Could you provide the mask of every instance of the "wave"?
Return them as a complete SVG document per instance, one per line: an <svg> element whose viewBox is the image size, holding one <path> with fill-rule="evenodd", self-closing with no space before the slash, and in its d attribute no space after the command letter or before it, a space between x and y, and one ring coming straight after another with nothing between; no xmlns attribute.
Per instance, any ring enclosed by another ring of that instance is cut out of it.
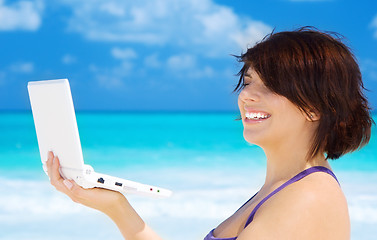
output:
<svg viewBox="0 0 377 240"><path fill-rule="evenodd" d="M144 180L148 182L153 178L157 178L162 183L175 182L168 187L173 188L174 194L170 199L152 199L134 196L128 196L129 201L144 219L157 229L163 229L162 235L168 236L167 240L178 238L172 229L182 229L179 231L187 231L187 227L182 227L183 222L189 228L194 240L204 234L229 216L257 191L263 181L264 176L262 171L258 171L251 176L243 174L239 175L235 173L226 175L225 172L204 172L188 170L184 173L174 171L167 175L165 171L155 172L152 177L147 171ZM18 179L12 180L0 178L1 185L0 190L2 196L0 200L0 226L1 230L0 237L4 239L21 239L22 234L27 235L23 229L32 229L37 239L46 239L46 227L55 230L47 231L51 239L54 234L65 229L75 232L80 240L92 235L93 227L100 222L107 224L101 224L101 232L112 235L107 231L113 232L113 239L122 239L115 227L106 217L97 212L74 203L66 196L56 191L47 181ZM377 234L377 230L373 227L377 224L377 190L376 185L377 173L353 172L341 172L337 174L348 201L353 235L355 239L362 234L370 233ZM87 229L80 233L78 228ZM55 224L59 224L59 229L54 228ZM41 229L39 235L36 229ZM20 224L27 227L20 228ZM93 237L98 238L98 234Z"/></svg>

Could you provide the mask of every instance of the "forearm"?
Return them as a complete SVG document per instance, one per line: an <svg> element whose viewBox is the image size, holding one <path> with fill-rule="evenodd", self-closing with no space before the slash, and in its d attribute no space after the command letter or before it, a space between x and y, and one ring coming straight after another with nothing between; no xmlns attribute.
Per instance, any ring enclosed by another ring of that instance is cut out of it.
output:
<svg viewBox="0 0 377 240"><path fill-rule="evenodd" d="M106 213L114 222L117 226L125 239L128 240L162 240L142 219L129 203L126 198L122 198L117 206L110 211Z"/></svg>

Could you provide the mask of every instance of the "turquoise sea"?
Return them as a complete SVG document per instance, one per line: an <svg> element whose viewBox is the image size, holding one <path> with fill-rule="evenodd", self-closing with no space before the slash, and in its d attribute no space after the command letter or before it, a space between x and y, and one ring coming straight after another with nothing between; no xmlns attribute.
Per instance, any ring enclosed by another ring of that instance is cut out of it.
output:
<svg viewBox="0 0 377 240"><path fill-rule="evenodd" d="M247 144L242 137L242 122L236 121L237 113L137 113L118 112L110 113L78 112L77 119L85 162L93 166L96 171L110 174L120 177L168 188L174 191L174 195L168 199L152 199L134 196L127 196L130 202L149 225L153 228L165 239L203 239L208 232L231 214L261 187L264 179L265 157L262 151L258 147ZM79 240L107 239L118 240L122 238L115 225L105 216L100 213L76 204L49 185L49 181L42 169L32 116L30 112L2 112L0 118L0 239L7 240L28 239L26 240L63 239ZM375 126L370 144L361 150L332 162L332 166L348 199L352 228L352 239L374 239L377 234L377 135Z"/></svg>

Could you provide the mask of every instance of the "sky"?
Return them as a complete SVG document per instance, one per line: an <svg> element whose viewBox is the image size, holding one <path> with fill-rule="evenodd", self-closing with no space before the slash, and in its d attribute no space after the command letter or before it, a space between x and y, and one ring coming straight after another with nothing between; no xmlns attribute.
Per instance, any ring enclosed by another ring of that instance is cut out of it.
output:
<svg viewBox="0 0 377 240"><path fill-rule="evenodd" d="M315 26L321 30L338 32L346 38L345 42L351 47L358 60L363 76L365 87L369 90L366 94L373 108L377 108L377 2L373 0L270 0L262 1L218 0L96 0L77 1L73 0L11 0L0 0L0 111L19 110L30 110L27 88L27 81L69 78L74 102L76 110L95 111L233 111L237 109L237 95L232 92L237 80L236 74L241 66L232 55L239 55L274 29L278 31L293 30L301 26Z"/></svg>

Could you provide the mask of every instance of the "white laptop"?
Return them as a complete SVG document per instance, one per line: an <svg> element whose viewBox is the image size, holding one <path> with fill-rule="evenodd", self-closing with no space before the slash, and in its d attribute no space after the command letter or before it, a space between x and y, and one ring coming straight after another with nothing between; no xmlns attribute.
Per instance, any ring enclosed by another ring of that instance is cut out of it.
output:
<svg viewBox="0 0 377 240"><path fill-rule="evenodd" d="M69 83L67 79L58 79L60 80L34 81L28 83L28 89L36 131L41 159L45 173L47 174L46 160L47 162L48 151L53 151L59 158L61 166L60 171L63 178L73 180L81 186L85 188L90 188L99 187L113 190L128 194L129 193L158 197L168 197L173 193L169 190L154 186L139 183L107 175L95 172L91 166L84 164L83 156L75 114Z"/></svg>

